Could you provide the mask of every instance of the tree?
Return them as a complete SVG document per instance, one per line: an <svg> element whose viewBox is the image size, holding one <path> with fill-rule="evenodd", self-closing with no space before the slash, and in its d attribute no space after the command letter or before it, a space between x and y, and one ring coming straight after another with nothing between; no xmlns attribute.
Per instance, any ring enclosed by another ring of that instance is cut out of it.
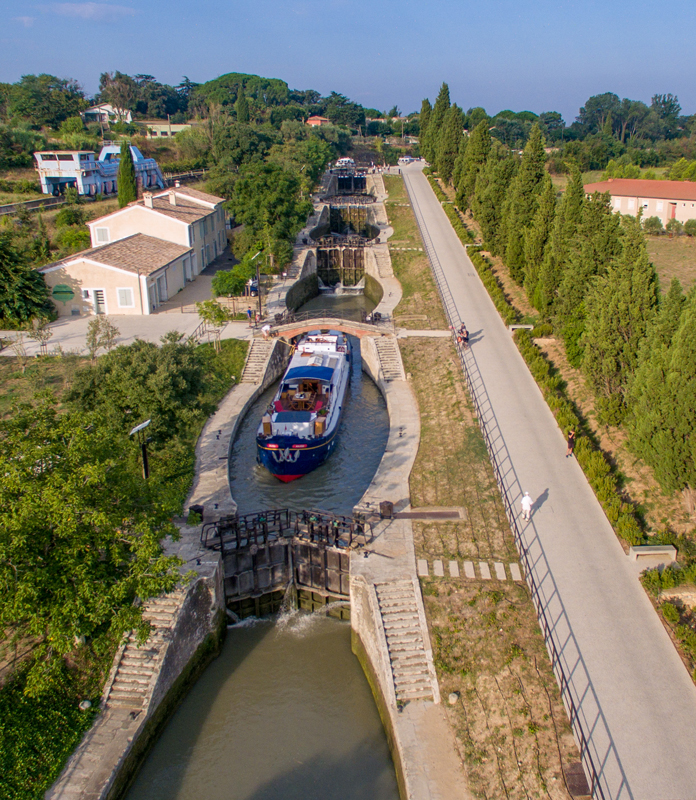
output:
<svg viewBox="0 0 696 800"><path fill-rule="evenodd" d="M249 123L249 106L242 87L239 92L235 105L235 109L237 121L241 123Z"/></svg>
<svg viewBox="0 0 696 800"><path fill-rule="evenodd" d="M0 469L3 475L3 490L0 494L0 628L16 639L30 639L38 642L27 683L28 693L39 694L50 686L62 667L63 659L76 649L76 642L110 630L117 639L126 631L138 626L144 636L147 627L142 622L142 608L133 603L172 589L179 580L178 559L162 555L161 538L175 533L169 507L144 501L147 496L134 464L135 452L125 435L107 427L100 414L71 411L58 412L47 396L38 404L17 407L11 417L0 420Z"/></svg>
<svg viewBox="0 0 696 800"><path fill-rule="evenodd" d="M610 92L590 97L582 108L581 106L577 121L587 133L592 134L602 130L609 116L615 117L620 114L621 105L618 96Z"/></svg>
<svg viewBox="0 0 696 800"><path fill-rule="evenodd" d="M463 111L454 103L447 111L444 120L437 147L435 162L437 171L442 180L449 183L452 176L462 137L464 124Z"/></svg>
<svg viewBox="0 0 696 800"><path fill-rule="evenodd" d="M32 321L32 327L28 334L28 338L39 343L40 347L40 354L42 355L46 354L47 344L50 339L53 335L53 330L49 328L46 321L35 318Z"/></svg>
<svg viewBox="0 0 696 800"><path fill-rule="evenodd" d="M425 98L422 102L421 110L419 118L419 140L421 151L423 153L423 143L426 137L432 113L432 107L428 98Z"/></svg>
<svg viewBox="0 0 696 800"><path fill-rule="evenodd" d="M0 319L12 324L13 326L25 324L34 318L47 319L51 317L54 311L43 275L27 265L25 256L19 253L13 245L12 237L9 231L0 233Z"/></svg>
<svg viewBox="0 0 696 800"><path fill-rule="evenodd" d="M517 167L517 162L509 154L500 159L495 153L491 152L484 168L478 172L472 204L472 210L481 229L486 245L494 255L499 255L504 249L504 243L501 237L501 229L502 213L504 201Z"/></svg>
<svg viewBox="0 0 696 800"><path fill-rule="evenodd" d="M687 236L692 237L696 235L696 219L689 219L684 224L684 232Z"/></svg>
<svg viewBox="0 0 696 800"><path fill-rule="evenodd" d="M440 89L429 120L425 138L421 137L420 147L425 157L430 163L435 163L438 142L441 128L444 122L445 116L447 111L450 107L450 102L449 89L447 84L443 83Z"/></svg>
<svg viewBox="0 0 696 800"><path fill-rule="evenodd" d="M657 276L648 256L639 221L631 217L624 217L623 222L622 252L607 269L606 274L595 277L585 300L587 314L584 336L583 371L602 401L597 412L608 422L619 423L625 409L625 399L630 379L637 367L639 349L653 318L657 304L658 292Z"/></svg>
<svg viewBox="0 0 696 800"><path fill-rule="evenodd" d="M464 156L460 179L457 187L456 202L460 209L465 210L469 207L474 191L478 175L486 163L491 149L491 139L487 120L482 120L470 135Z"/></svg>
<svg viewBox="0 0 696 800"><path fill-rule="evenodd" d="M117 71L113 73L106 72L101 74L99 84L99 101L110 103L115 109L118 121L123 121L126 110L134 111L136 107L139 89L135 80L127 74Z"/></svg>
<svg viewBox="0 0 696 800"><path fill-rule="evenodd" d="M524 231L531 223L537 209L537 199L542 187L542 178L546 174L545 167L546 155L544 149L544 141L538 124L534 124L523 153L521 163L516 175L510 186L504 216L505 233L507 240L505 255L506 263L513 279L521 283L524 277Z"/></svg>
<svg viewBox="0 0 696 800"><path fill-rule="evenodd" d="M669 219L665 228L666 232L668 233L670 238L672 238L676 235L680 235L683 230L683 226L681 222L675 218Z"/></svg>
<svg viewBox="0 0 696 800"><path fill-rule="evenodd" d="M538 282L533 300L536 308L547 318L552 314L557 298L558 289L573 240L581 218L585 195L582 177L576 161L570 161L570 178L557 209L553 228L540 270Z"/></svg>
<svg viewBox="0 0 696 800"><path fill-rule="evenodd" d="M103 348L109 351L114 347L116 340L120 332L116 326L110 321L108 317L102 315L98 315L89 321L86 336L86 343L89 354L92 361L94 364L98 350Z"/></svg>
<svg viewBox="0 0 696 800"><path fill-rule="evenodd" d="M692 293L682 309L677 329L670 344L656 338L650 347L643 349L644 358L635 377L630 394L631 415L628 421L629 443L633 451L652 467L656 478L668 492L696 486L696 450L693 432L693 410L696 406L696 303Z"/></svg>
<svg viewBox="0 0 696 800"><path fill-rule="evenodd" d="M643 225L643 229L646 234L651 235L660 235L664 233L664 229L663 224L660 218L656 216L645 218Z"/></svg>
<svg viewBox="0 0 696 800"><path fill-rule="evenodd" d="M18 116L27 120L33 125L39 127L46 125L56 128L65 120L78 115L87 105L83 92L78 83L71 79L61 79L48 74L22 76L21 80L12 86L8 104L8 111L11 116Z"/></svg>
<svg viewBox="0 0 696 800"><path fill-rule="evenodd" d="M657 94L652 97L651 104L651 110L659 120L662 135L668 139L673 138L677 135L679 124L679 116L681 112L681 108L677 96L670 94Z"/></svg>
<svg viewBox="0 0 696 800"><path fill-rule="evenodd" d="M117 182L118 186L118 198L119 206L121 209L137 199L137 184L133 159L130 147L130 143L124 140L121 145Z"/></svg>
<svg viewBox="0 0 696 800"><path fill-rule="evenodd" d="M556 206L556 191L549 174L545 172L542 179L542 184L537 211L531 225L525 232L524 242L525 260L525 287L528 297L532 300L533 306L538 307L536 300L540 273L547 245L553 228Z"/></svg>

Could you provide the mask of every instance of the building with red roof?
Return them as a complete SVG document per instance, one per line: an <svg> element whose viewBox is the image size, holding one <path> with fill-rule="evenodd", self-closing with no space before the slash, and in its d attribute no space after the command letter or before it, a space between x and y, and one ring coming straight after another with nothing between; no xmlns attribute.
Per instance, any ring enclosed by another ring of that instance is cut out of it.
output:
<svg viewBox="0 0 696 800"><path fill-rule="evenodd" d="M585 192L589 195L597 192L610 194L613 209L620 213L635 216L641 211L643 218L658 217L664 225L671 219L676 219L682 223L696 218L696 182L680 181L632 179L624 179L620 178L584 185Z"/></svg>

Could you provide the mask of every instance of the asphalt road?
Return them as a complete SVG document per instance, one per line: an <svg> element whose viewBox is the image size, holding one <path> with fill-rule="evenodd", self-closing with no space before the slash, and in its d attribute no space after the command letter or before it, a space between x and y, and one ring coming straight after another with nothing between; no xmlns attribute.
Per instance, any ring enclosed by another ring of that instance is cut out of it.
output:
<svg viewBox="0 0 696 800"><path fill-rule="evenodd" d="M576 737L586 738L585 761L591 760L600 782L595 797L643 800L694 800L696 796L696 688L638 580L634 563L628 559L575 459L565 457L565 441L537 386L421 170L421 163L402 169L430 255L441 270L452 297L452 313L466 322L472 344L467 359L504 476L503 482L520 520L523 544L529 551L540 599L558 655L557 678L567 682L567 692L577 710ZM521 522L520 501L522 492L527 490L535 501L531 522Z"/></svg>

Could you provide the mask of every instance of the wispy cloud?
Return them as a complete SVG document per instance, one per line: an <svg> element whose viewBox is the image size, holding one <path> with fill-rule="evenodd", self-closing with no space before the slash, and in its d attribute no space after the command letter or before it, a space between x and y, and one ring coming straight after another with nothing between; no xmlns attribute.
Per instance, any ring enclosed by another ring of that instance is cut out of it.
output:
<svg viewBox="0 0 696 800"><path fill-rule="evenodd" d="M61 16L74 17L86 20L99 21L114 21L129 16L134 16L138 11L133 8L119 5L115 5L103 3L87 2L83 3L54 3L44 7L51 12Z"/></svg>
<svg viewBox="0 0 696 800"><path fill-rule="evenodd" d="M30 16L19 16L13 18L13 21L18 22L27 28L32 27L35 20L35 18Z"/></svg>

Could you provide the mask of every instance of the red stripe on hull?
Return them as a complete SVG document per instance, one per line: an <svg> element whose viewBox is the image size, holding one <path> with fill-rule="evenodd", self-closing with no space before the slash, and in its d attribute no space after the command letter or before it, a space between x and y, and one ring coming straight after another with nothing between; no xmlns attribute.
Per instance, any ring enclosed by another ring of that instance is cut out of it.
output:
<svg viewBox="0 0 696 800"><path fill-rule="evenodd" d="M303 474L297 475L277 475L276 473L275 477L282 482L287 483L303 477Z"/></svg>

